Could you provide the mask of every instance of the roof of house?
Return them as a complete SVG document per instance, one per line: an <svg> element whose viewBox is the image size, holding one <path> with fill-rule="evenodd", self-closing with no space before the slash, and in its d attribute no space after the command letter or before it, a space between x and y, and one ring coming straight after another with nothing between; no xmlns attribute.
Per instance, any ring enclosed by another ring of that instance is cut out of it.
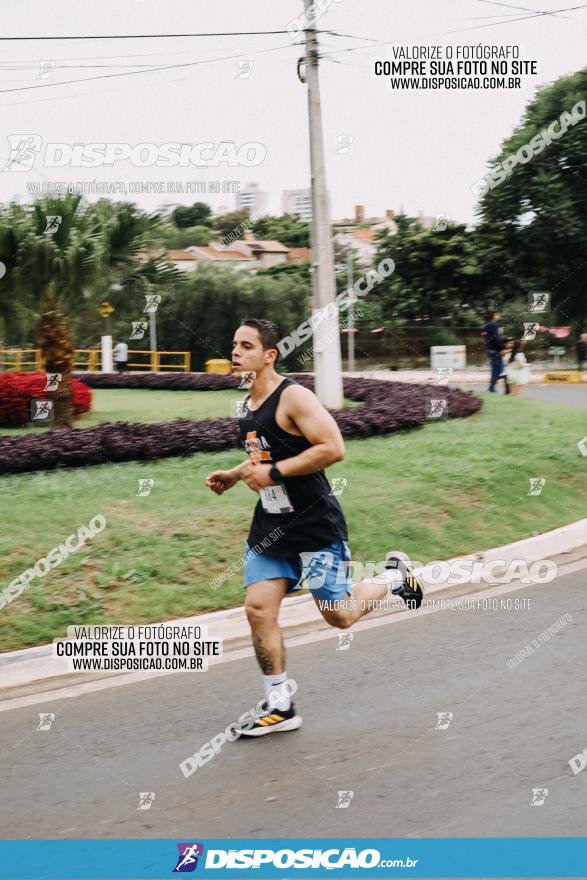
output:
<svg viewBox="0 0 587 880"><path fill-rule="evenodd" d="M217 250L208 246L201 246L194 248L196 253L191 255L193 259L202 259L207 257L214 260L231 260L250 261L254 259L254 258L239 251L223 250ZM199 254L203 252L203 257Z"/></svg>
<svg viewBox="0 0 587 880"><path fill-rule="evenodd" d="M165 250L166 249L162 248L157 250L151 250L139 251L132 256L132 258L138 261L142 261L161 257L165 254Z"/></svg>
<svg viewBox="0 0 587 880"><path fill-rule="evenodd" d="M304 247L297 247L295 248L290 248L288 255L288 262L300 263L307 262L311 262L311 249Z"/></svg>
<svg viewBox="0 0 587 880"><path fill-rule="evenodd" d="M167 259L173 262L184 261L195 261L197 258L191 253L185 250L177 249L172 249L166 251L164 255Z"/></svg>
<svg viewBox="0 0 587 880"><path fill-rule="evenodd" d="M260 250L266 252L288 253L290 249L278 241L249 240L244 240L243 243L249 245L254 250Z"/></svg>

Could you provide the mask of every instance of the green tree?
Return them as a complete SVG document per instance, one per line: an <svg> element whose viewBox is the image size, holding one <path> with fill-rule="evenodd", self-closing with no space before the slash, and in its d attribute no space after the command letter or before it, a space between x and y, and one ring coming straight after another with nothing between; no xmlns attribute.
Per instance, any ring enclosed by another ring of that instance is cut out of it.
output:
<svg viewBox="0 0 587 880"><path fill-rule="evenodd" d="M142 261L139 257L147 239L160 225L161 219L158 214L149 215L130 203L113 203L107 200L101 200L86 209L87 220L91 225L94 243L95 259L95 270L89 282L83 290L79 290L74 306L68 314L82 348L96 343L104 328L97 310L99 303L105 300L112 302L116 309L115 318L125 314L128 322L137 315L135 305L126 295L132 290L138 300L138 292L143 292L142 277L146 272L152 282L153 261ZM154 262L159 265L162 276L169 269L165 264ZM140 312L146 302L141 296Z"/></svg>
<svg viewBox="0 0 587 880"><path fill-rule="evenodd" d="M0 280L0 344L10 344L11 340L24 339L35 314L35 302L31 290L23 283L20 264L22 249L22 244L30 226L30 214L24 211L24 207L12 202L9 206L0 206L0 261L3 274Z"/></svg>
<svg viewBox="0 0 587 880"><path fill-rule="evenodd" d="M337 294L343 291L347 288L350 279L349 270L349 250L346 244L341 243L336 237L334 240L334 257L336 273L336 284ZM359 257L355 248L353 248L351 260L353 283L363 276L368 266L363 263Z"/></svg>
<svg viewBox="0 0 587 880"><path fill-rule="evenodd" d="M190 350L192 357L192 369L203 369L206 360L213 358L230 358L234 330L247 317L265 318L276 322L285 335L298 325L307 313L308 287L299 277L288 275L281 276L251 275L221 267L202 265L195 272L183 274L178 280L167 302L162 302L158 312L158 334L161 349L174 350Z"/></svg>
<svg viewBox="0 0 587 880"><path fill-rule="evenodd" d="M212 211L208 204L201 202L197 202L190 206L178 206L173 210L171 215L172 221L177 228L181 228L199 226L210 226Z"/></svg>
<svg viewBox="0 0 587 880"><path fill-rule="evenodd" d="M10 204L0 207L0 260L6 268L5 276L0 279L0 334L10 346L32 342L42 300L49 287L54 285L59 295L58 306L65 314L81 345L95 343L103 329L96 309L100 301L116 299L116 291L124 291L130 278L140 278L145 271L152 286L169 282L170 266L160 261L149 265L139 259L139 253L161 224L159 215L148 215L129 203L113 203L105 199L89 206L77 195L68 197L40 199L31 205ZM123 309L127 306L120 296L115 304Z"/></svg>
<svg viewBox="0 0 587 880"><path fill-rule="evenodd" d="M416 320L435 322L442 320L458 323L468 319L468 310L474 309L483 297L487 271L478 249L479 242L473 231L468 231L463 224L452 224L439 231L426 230L414 219L401 214L396 218L397 234L392 235L386 230L378 234L375 264L385 258L393 259L396 270L373 289L372 297L382 301L384 318L406 322Z"/></svg>
<svg viewBox="0 0 587 880"><path fill-rule="evenodd" d="M36 302L40 303L50 284L56 284L59 290L60 300L65 303L73 302L95 273L95 251L92 226L85 215L80 195L67 195L62 198L47 198L38 200L29 208L27 224L17 224L16 229L19 235L18 250L18 264L19 286L28 288ZM49 229L53 223L53 232Z"/></svg>
<svg viewBox="0 0 587 880"><path fill-rule="evenodd" d="M95 242L92 228L85 215L80 195L68 195L62 198L46 198L25 206L12 203L0 209L0 259L7 267L6 277L1 281L0 305L7 342L32 336L38 317L40 304L51 284L56 284L60 293L60 302L66 307L79 301L79 297L96 273Z"/></svg>
<svg viewBox="0 0 587 880"><path fill-rule="evenodd" d="M292 215L286 214L279 217L268 216L259 218L253 225L253 233L257 239L276 240L289 247L310 247L310 224Z"/></svg>
<svg viewBox="0 0 587 880"><path fill-rule="evenodd" d="M584 120L587 89L587 69L583 69L540 90L528 105L519 126L503 143L499 154L489 164L495 172L504 160L515 155L521 147L537 148L531 158L514 166L511 174L481 197L479 213L499 241L502 264L507 267L512 285L525 295L532 290L551 291L555 320L579 326L587 317L585 255L587 248L587 124ZM561 114L570 114L574 107L574 124L569 124L565 131L548 145L539 134L554 123L554 132L561 132Z"/></svg>
<svg viewBox="0 0 587 880"><path fill-rule="evenodd" d="M170 225L164 225L161 230L159 240L164 247L174 249L184 249L191 246L207 246L214 237L214 235L210 227L200 225L178 229Z"/></svg>
<svg viewBox="0 0 587 880"><path fill-rule="evenodd" d="M218 238L222 239L232 233L238 238L242 237L247 228L250 228L249 223L249 216L247 211L236 211L214 217L213 222L213 227L218 234Z"/></svg>
<svg viewBox="0 0 587 880"><path fill-rule="evenodd" d="M256 275L260 276L275 277L290 276L298 278L308 287L308 297L311 285L310 262L296 263L285 262L277 264L268 268L259 270Z"/></svg>

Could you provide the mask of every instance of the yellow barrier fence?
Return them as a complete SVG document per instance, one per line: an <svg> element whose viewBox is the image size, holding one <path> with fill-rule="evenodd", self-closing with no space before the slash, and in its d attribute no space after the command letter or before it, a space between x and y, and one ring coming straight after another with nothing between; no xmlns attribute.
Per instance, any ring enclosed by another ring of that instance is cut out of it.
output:
<svg viewBox="0 0 587 880"><path fill-rule="evenodd" d="M41 370L40 352L36 349L0 349L0 370L20 371Z"/></svg>
<svg viewBox="0 0 587 880"><path fill-rule="evenodd" d="M167 370L182 372L189 372L191 364L190 352L138 350L129 350L129 355L144 357L142 362L129 361L128 366L138 368L146 372L156 372ZM43 369L40 349L0 349L0 371L30 371ZM101 365L101 351L97 349L77 349L75 353L74 367L78 371L100 371ZM175 363L162 363L162 357L172 356L176 359Z"/></svg>
<svg viewBox="0 0 587 880"><path fill-rule="evenodd" d="M578 383L582 382L582 372L569 370L570 371L559 370L557 371L544 372L543 382L563 382Z"/></svg>

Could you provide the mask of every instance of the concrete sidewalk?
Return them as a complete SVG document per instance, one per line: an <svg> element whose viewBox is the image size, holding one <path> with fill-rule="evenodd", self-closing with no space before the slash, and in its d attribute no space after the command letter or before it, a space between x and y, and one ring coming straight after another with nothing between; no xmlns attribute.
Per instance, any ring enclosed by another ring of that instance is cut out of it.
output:
<svg viewBox="0 0 587 880"><path fill-rule="evenodd" d="M0 703L22 696L49 691L53 693L59 689L106 679L122 684L128 684L148 678L176 674L172 671L127 673L106 672L95 674L67 673L65 658L54 657L51 644L0 655ZM569 564L579 568L584 560L587 568L587 518L549 532L499 547L452 559L446 562L481 562L524 560L528 566L541 560L553 560L559 568ZM250 648L250 632L243 606L166 622L185 626L198 624L207 626L208 638L222 640L224 654ZM332 631L320 615L311 596L307 593L283 600L279 623L284 629L286 640L317 630ZM426 593L427 598L439 594L452 598L485 590L488 584L484 580L474 584L470 579L463 582L462 575L454 574L443 582L429 586ZM399 599L397 608L373 612L355 625L354 630L360 629L365 620L371 620L375 617L418 612L407 612ZM510 582L521 578L519 573ZM210 658L209 665L214 665L214 658Z"/></svg>

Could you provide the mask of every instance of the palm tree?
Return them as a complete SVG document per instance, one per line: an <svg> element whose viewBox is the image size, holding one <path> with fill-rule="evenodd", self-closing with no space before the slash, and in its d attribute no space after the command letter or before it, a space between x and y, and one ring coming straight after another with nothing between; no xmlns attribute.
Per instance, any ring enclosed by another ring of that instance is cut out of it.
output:
<svg viewBox="0 0 587 880"><path fill-rule="evenodd" d="M74 365L74 344L72 336L61 313L57 311L53 294L50 290L44 299L38 333L38 341L43 367L46 373L59 374L58 386L56 390L46 392L48 399L54 399L54 427L72 427L73 413L73 398L69 378Z"/></svg>
<svg viewBox="0 0 587 880"><path fill-rule="evenodd" d="M137 255L162 219L157 215L148 215L129 203L112 203L105 199L90 205L83 202L80 194L61 197L39 199L32 205L22 206L14 202L0 209L0 260L7 269L0 281L0 334L15 343L25 341L38 320L41 304L50 286L54 284L59 293L59 305L65 312L78 339L88 343L96 339L101 330L97 306L105 298L113 298L115 306L134 309L145 304L141 293L149 288L146 282L155 286L168 285L176 275L163 260L140 261ZM110 297L112 287L120 293ZM52 225L47 218L59 218Z"/></svg>

